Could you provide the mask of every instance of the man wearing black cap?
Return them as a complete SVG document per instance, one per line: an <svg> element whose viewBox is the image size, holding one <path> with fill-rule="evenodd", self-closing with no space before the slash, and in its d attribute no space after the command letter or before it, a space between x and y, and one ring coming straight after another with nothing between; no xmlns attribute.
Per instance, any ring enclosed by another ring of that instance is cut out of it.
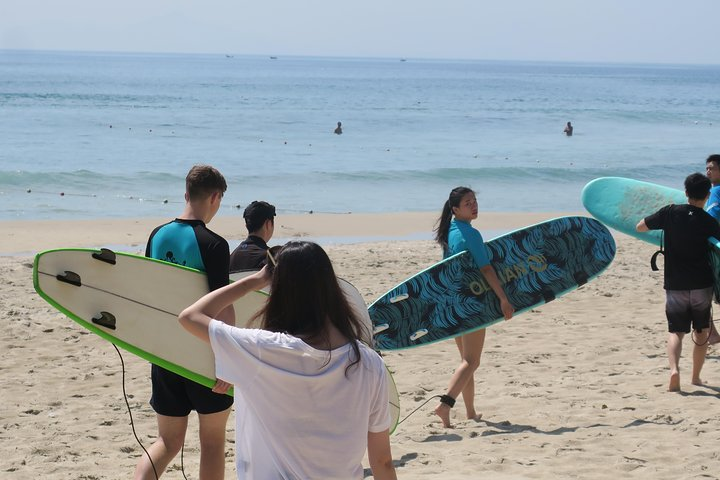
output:
<svg viewBox="0 0 720 480"><path fill-rule="evenodd" d="M230 273L246 270L253 270L262 268L266 262L266 252L268 248L267 244L274 232L274 227L275 207L267 202L263 201L253 201L245 210L243 215L249 235L232 253L230 259Z"/></svg>

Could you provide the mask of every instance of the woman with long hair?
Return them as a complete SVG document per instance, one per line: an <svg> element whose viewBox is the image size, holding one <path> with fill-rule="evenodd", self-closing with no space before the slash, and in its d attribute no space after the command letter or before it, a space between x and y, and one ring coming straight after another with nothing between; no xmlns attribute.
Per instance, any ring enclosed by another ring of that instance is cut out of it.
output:
<svg viewBox="0 0 720 480"><path fill-rule="evenodd" d="M471 226L471 221L478 217L478 206L475 193L472 189L465 187L458 187L452 190L444 206L435 230L435 239L443 248L443 259L464 251L470 251L475 263L500 301L501 310L506 320L512 317L514 310L505 293L494 269L490 264L484 242L480 232ZM480 329L455 338L462 361L452 376L446 394L441 396L440 404L436 407L435 412L441 419L445 427L451 428L450 413L457 397L462 393L468 419L479 419L474 406L475 385L474 373L479 366L485 338L485 329Z"/></svg>
<svg viewBox="0 0 720 480"><path fill-rule="evenodd" d="M375 479L396 479L389 441L390 419L385 365L378 354L359 341L363 326L349 305L339 285L329 258L323 249L315 243L294 241L285 245L266 267L259 272L206 295L181 313L178 320L189 332L210 343L215 357L217 377L235 385L236 425L236 461L238 478L312 478L363 479L362 459L366 450ZM270 284L272 292L263 310L257 314L261 329L231 327L214 319L215 315L244 295Z"/></svg>

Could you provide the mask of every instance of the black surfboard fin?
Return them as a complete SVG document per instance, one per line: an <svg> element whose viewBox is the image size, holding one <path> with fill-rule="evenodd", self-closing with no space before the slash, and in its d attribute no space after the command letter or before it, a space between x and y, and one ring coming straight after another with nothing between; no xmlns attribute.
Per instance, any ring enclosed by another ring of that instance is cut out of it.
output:
<svg viewBox="0 0 720 480"><path fill-rule="evenodd" d="M556 296L552 290L548 289L544 289L541 293L546 304L552 301L556 298Z"/></svg>
<svg viewBox="0 0 720 480"><path fill-rule="evenodd" d="M107 263L112 265L116 265L116 254L112 250L105 248L101 248L100 252L92 253L92 257L96 259Z"/></svg>
<svg viewBox="0 0 720 480"><path fill-rule="evenodd" d="M114 315L110 313L105 311L101 311L99 315L92 318L92 322L96 324L109 329L114 330L116 329L116 319Z"/></svg>
<svg viewBox="0 0 720 480"><path fill-rule="evenodd" d="M577 284L578 286L582 286L587 283L588 279L588 277L587 273L583 271L579 271L574 273L573 278Z"/></svg>
<svg viewBox="0 0 720 480"><path fill-rule="evenodd" d="M81 279L80 275L74 272L70 271L66 271L62 274L56 275L56 279L61 282L70 284L78 287L82 287Z"/></svg>

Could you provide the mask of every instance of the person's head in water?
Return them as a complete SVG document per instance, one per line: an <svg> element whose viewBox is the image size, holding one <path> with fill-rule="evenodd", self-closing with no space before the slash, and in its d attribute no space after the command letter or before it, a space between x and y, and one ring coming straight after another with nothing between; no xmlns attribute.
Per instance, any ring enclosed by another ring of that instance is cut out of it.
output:
<svg viewBox="0 0 720 480"><path fill-rule="evenodd" d="M335 134L342 134L342 123L339 121L338 120L336 129L334 131Z"/></svg>
<svg viewBox="0 0 720 480"><path fill-rule="evenodd" d="M684 183L686 194L689 200L703 201L706 200L710 192L711 183L708 177L699 173L693 173L686 178Z"/></svg>

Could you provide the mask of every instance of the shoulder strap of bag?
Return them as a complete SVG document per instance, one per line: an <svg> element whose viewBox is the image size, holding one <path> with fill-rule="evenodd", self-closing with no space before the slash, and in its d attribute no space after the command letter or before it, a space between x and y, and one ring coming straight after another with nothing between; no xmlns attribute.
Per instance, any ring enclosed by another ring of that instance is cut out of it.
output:
<svg viewBox="0 0 720 480"><path fill-rule="evenodd" d="M658 255L663 255L664 257L664 231L661 230L660 237L660 249L657 251L652 255L650 263L652 271L658 271L659 269L657 265L657 259Z"/></svg>

